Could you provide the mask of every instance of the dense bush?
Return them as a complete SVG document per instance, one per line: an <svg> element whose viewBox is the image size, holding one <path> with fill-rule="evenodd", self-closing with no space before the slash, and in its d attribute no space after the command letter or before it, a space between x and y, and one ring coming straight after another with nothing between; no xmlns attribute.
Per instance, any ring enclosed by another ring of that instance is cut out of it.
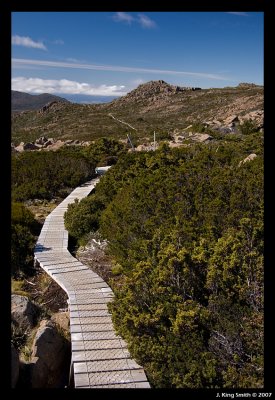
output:
<svg viewBox="0 0 275 400"><path fill-rule="evenodd" d="M120 142L114 139L107 138L103 137L104 138L99 139L84 150L83 154L91 160L95 161L97 165L102 166L115 164L117 161L119 156L126 152L125 146Z"/></svg>
<svg viewBox="0 0 275 400"><path fill-rule="evenodd" d="M39 228L38 224L35 220L33 215L23 204L19 203L12 203L11 212L11 272L14 277L19 277L27 271L32 267L33 259L33 247L35 243L35 234L37 234Z"/></svg>
<svg viewBox="0 0 275 400"><path fill-rule="evenodd" d="M261 139L255 136L252 144L250 135L239 142L232 142L171 149L165 145L157 152L127 154L116 163L100 181L94 194L68 211L67 219L73 218L85 227L85 233L98 227L103 237L108 239L109 247L120 273L112 283L115 298L110 307L116 329L127 340L131 353L145 369L152 385L158 388L207 388L222 387L245 388L263 386L263 163ZM239 162L251 152L257 152L258 158L239 167ZM89 208L95 214L96 224L89 214ZM81 237L83 231L75 229L75 235Z"/></svg>
<svg viewBox="0 0 275 400"><path fill-rule="evenodd" d="M95 176L95 167L98 165L111 165L116 163L118 158L125 150L122 144L112 139L103 138L86 148L76 147L64 147L57 151L27 152L12 155L12 195L14 201L22 201L35 198L46 199L50 199L56 196L63 197L72 189Z"/></svg>
<svg viewBox="0 0 275 400"><path fill-rule="evenodd" d="M73 188L94 176L95 163L89 161L79 152L67 149L66 151L62 150L54 152L28 152L17 154L12 156L12 194L15 201L20 201L28 199L39 198L50 199L54 196L58 195L61 190L67 187Z"/></svg>
<svg viewBox="0 0 275 400"><path fill-rule="evenodd" d="M80 203L77 198L74 203L68 205L68 209L64 216L66 228L69 230L70 234L73 238L80 238L91 231L96 231L99 227L99 218L100 212L105 206L94 196L83 199Z"/></svg>

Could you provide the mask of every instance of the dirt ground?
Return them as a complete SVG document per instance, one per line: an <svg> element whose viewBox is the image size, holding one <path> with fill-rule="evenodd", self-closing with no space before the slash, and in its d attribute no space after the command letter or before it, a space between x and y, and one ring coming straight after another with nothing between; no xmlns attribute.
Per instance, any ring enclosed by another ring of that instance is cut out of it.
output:
<svg viewBox="0 0 275 400"><path fill-rule="evenodd" d="M44 223L46 217L55 209L57 205L61 203L62 199L60 198L56 198L54 199L49 201L45 200L36 199L25 202L26 207L33 213L35 218L40 224Z"/></svg>
<svg viewBox="0 0 275 400"><path fill-rule="evenodd" d="M110 255L106 254L107 244L105 241L100 241L95 239L91 239L86 245L85 247L80 247L77 251L75 256L79 261L88 266L104 280L108 283L111 277L113 276L111 271L112 267Z"/></svg>
<svg viewBox="0 0 275 400"><path fill-rule="evenodd" d="M34 276L25 279L24 289L29 295L30 299L38 303L42 307L45 312L49 312L50 314L55 313L59 311L63 311L67 310L68 306L67 300L67 296L63 289L61 289L59 285L39 267L37 267L37 272Z"/></svg>

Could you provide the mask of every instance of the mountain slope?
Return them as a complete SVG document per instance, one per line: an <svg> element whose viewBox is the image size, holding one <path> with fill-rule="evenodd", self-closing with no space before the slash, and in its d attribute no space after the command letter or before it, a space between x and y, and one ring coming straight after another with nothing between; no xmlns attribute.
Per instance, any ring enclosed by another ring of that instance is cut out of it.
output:
<svg viewBox="0 0 275 400"><path fill-rule="evenodd" d="M12 90L11 102L12 106L12 110L13 112L17 112L31 110L38 110L46 104L50 102L57 101L67 102L69 101L61 97L46 93L45 93L38 95L33 95L26 93Z"/></svg>
<svg viewBox="0 0 275 400"><path fill-rule="evenodd" d="M141 141L151 138L154 130L159 134L171 134L176 130L180 132L191 124L207 122L210 126L214 120L221 124L232 116L242 117L252 112L260 113L261 119L263 114L263 87L250 85L230 88L192 90L192 88L182 88L170 85L163 81L151 81L138 87L126 95L109 103L101 104L83 104L59 103L58 107L49 109L45 114L32 111L21 114L14 114L12 122L12 139L15 143L32 141L43 135L60 139L94 140L100 137L106 136L119 139L125 139L128 132L134 140Z"/></svg>

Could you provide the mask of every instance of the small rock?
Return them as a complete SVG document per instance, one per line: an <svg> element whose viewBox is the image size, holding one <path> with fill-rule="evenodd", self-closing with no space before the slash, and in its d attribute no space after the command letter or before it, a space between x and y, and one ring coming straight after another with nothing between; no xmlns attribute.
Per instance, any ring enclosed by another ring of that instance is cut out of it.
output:
<svg viewBox="0 0 275 400"><path fill-rule="evenodd" d="M183 129L183 131L187 130L191 128L192 128L192 124Z"/></svg>
<svg viewBox="0 0 275 400"><path fill-rule="evenodd" d="M235 122L238 121L238 117L237 115L233 115L228 117L224 120L224 124L226 125L230 125Z"/></svg>
<svg viewBox="0 0 275 400"><path fill-rule="evenodd" d="M215 119L212 121L212 124L220 126L223 124L221 122Z"/></svg>
<svg viewBox="0 0 275 400"><path fill-rule="evenodd" d="M45 136L43 136L41 137L37 139L36 138L35 144L37 144L42 145L48 141L47 137Z"/></svg>
<svg viewBox="0 0 275 400"><path fill-rule="evenodd" d="M46 217L43 215L45 214L38 213L36 215L35 213L35 217L39 219L42 218Z"/></svg>
<svg viewBox="0 0 275 400"><path fill-rule="evenodd" d="M29 297L13 294L11 297L11 316L12 320L15 324L24 330L31 329L35 325L38 309L28 298Z"/></svg>
<svg viewBox="0 0 275 400"><path fill-rule="evenodd" d="M49 139L50 140L48 140L44 143L43 147L47 147L53 144L53 141Z"/></svg>
<svg viewBox="0 0 275 400"><path fill-rule="evenodd" d="M254 153L252 153L243 160L239 162L239 166L242 166L240 165L247 163L245 162L249 162L256 158L258 156Z"/></svg>
<svg viewBox="0 0 275 400"><path fill-rule="evenodd" d="M194 134L190 137L193 141L194 141L202 143L208 142L214 138L211 135L207 134L196 133Z"/></svg>
<svg viewBox="0 0 275 400"><path fill-rule="evenodd" d="M51 320L62 329L69 332L69 327L70 323L69 314L68 312L59 312L52 315Z"/></svg>
<svg viewBox="0 0 275 400"><path fill-rule="evenodd" d="M23 142L21 142L16 148L15 146L15 150L18 152L23 152L24 151L24 147L25 143Z"/></svg>
<svg viewBox="0 0 275 400"><path fill-rule="evenodd" d="M26 143L25 145L24 143L23 149L26 150L36 150L40 147L37 146L33 143Z"/></svg>

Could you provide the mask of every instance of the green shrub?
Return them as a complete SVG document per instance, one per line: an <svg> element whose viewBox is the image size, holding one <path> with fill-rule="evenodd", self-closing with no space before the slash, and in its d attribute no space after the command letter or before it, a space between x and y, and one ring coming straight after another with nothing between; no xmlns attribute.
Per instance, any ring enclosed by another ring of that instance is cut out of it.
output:
<svg viewBox="0 0 275 400"><path fill-rule="evenodd" d="M12 156L12 197L14 201L23 201L29 199L33 199L37 198L50 200L55 196L62 194L66 188L73 188L95 176L95 169L96 163L92 160L88 160L82 152L73 148L69 148L53 152L27 152L20 154L16 154Z"/></svg>
<svg viewBox="0 0 275 400"><path fill-rule="evenodd" d="M33 247L36 241L35 236L38 232L41 226L35 220L33 215L24 205L20 203L16 203L12 202L11 213L11 271L12 275L16 276L20 276L28 271L32 267L33 259Z"/></svg>
<svg viewBox="0 0 275 400"><path fill-rule="evenodd" d="M254 120L248 119L249 120L245 120L241 125L240 123L239 129L242 134L247 135L252 134L259 131L259 130Z"/></svg>
<svg viewBox="0 0 275 400"><path fill-rule="evenodd" d="M112 288L115 294L114 300L109 306L117 332L127 340L131 354L145 369L152 386L158 388L201 388L234 387L238 388L261 387L263 382L263 163L261 140L243 136L240 141L171 149L166 145L151 153L127 153L102 177L90 199L74 204L68 211L67 219L73 221L72 228L80 236L89 229L99 229L103 238L107 239L113 260L113 273ZM238 169L239 162L247 155L248 149L253 152L257 150L258 158ZM90 223L96 217L96 224Z"/></svg>
<svg viewBox="0 0 275 400"><path fill-rule="evenodd" d="M92 195L84 199L79 203L77 199L74 203L68 205L68 209L64 216L65 226L68 231L73 238L79 239L85 235L92 231L96 231L99 227L99 218L101 211L104 207L101 201L97 199L94 195Z"/></svg>

